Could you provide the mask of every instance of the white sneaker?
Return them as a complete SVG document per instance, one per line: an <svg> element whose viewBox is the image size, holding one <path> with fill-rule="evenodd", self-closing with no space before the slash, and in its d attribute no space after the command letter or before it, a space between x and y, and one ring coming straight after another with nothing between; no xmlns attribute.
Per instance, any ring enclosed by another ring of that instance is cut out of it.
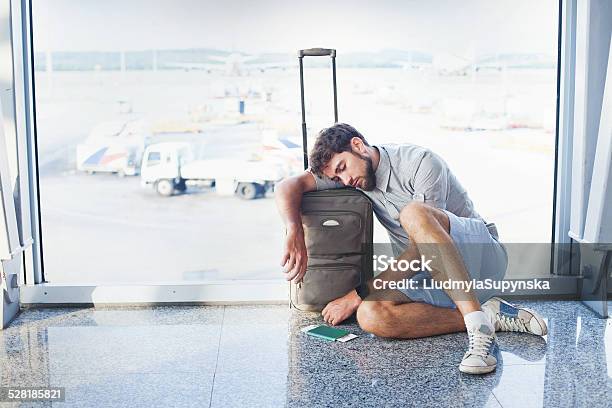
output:
<svg viewBox="0 0 612 408"><path fill-rule="evenodd" d="M501 331L524 332L542 336L547 335L547 327L546 323L541 316L534 311L526 308L518 307L509 303L498 297L493 297L482 305L482 309L489 317L494 325L496 331Z"/></svg>
<svg viewBox="0 0 612 408"><path fill-rule="evenodd" d="M462 360L459 369L462 372L470 374L483 374L492 372L496 369L497 361L495 356L497 353L497 347L495 334L488 326L483 324L478 329L468 330L469 342L469 348Z"/></svg>

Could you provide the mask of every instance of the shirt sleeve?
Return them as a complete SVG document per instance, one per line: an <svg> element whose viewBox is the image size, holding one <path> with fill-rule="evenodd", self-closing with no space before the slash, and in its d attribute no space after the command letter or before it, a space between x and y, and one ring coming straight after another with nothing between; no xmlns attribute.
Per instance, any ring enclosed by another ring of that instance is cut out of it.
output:
<svg viewBox="0 0 612 408"><path fill-rule="evenodd" d="M344 187L342 183L334 181L327 177L321 177L317 175L308 167L308 172L314 177L316 185L316 189L317 191L321 190L336 189Z"/></svg>
<svg viewBox="0 0 612 408"><path fill-rule="evenodd" d="M428 151L423 157L416 171L414 181L414 186L415 196L419 197L426 203L440 209L446 209L448 193L448 168L445 162L438 156L432 152Z"/></svg>

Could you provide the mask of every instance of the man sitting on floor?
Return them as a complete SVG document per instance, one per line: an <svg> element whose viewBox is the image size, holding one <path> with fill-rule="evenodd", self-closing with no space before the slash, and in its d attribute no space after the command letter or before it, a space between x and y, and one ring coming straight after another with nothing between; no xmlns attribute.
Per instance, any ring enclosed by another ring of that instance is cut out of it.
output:
<svg viewBox="0 0 612 408"><path fill-rule="evenodd" d="M382 225L388 230L392 244L404 251L397 259L437 259L430 277L435 281L469 281L473 279L503 279L507 266L507 255L504 246L499 242L495 225L486 223L475 210L467 193L442 159L429 150L412 144L370 146L362 134L349 125L339 123L321 131L312 150L310 159L311 167L302 174L286 179L277 185L275 195L279 211L285 223L287 232L282 264L289 280L300 283L306 272L307 256L300 214L301 197L304 192L350 186L364 192L373 201L374 211ZM363 301L355 290L329 303L322 312L325 321L335 326L356 312L358 321L363 330L382 337L415 338L463 331L467 330L470 343L459 367L462 372L480 374L495 370L497 362L495 355L495 331L519 331L543 336L548 332L544 320L533 311L515 306L498 298L487 299L485 292L476 294L473 290L425 289L421 287L389 292L374 292ZM479 248L478 256L470 256L474 248ZM395 271L385 271L381 276L389 275Z"/></svg>

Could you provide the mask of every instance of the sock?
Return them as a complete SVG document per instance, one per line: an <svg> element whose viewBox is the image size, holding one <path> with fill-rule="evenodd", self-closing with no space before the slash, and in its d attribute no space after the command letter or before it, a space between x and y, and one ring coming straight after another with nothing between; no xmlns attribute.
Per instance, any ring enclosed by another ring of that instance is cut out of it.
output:
<svg viewBox="0 0 612 408"><path fill-rule="evenodd" d="M495 331L494 327L491 322L487 315L482 311L476 311L468 313L464 316L464 320L466 327L468 331L473 330L478 330L483 325L487 326L491 331L491 333Z"/></svg>
<svg viewBox="0 0 612 408"><path fill-rule="evenodd" d="M495 327L496 315L494 311L491 308L484 306L483 305L482 310L485 314L489 322Z"/></svg>

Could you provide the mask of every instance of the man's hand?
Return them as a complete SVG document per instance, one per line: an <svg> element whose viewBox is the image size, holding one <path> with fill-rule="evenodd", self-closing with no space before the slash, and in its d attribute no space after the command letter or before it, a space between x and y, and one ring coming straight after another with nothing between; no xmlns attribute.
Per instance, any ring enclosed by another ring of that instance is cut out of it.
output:
<svg viewBox="0 0 612 408"><path fill-rule="evenodd" d="M300 225L288 227L286 236L284 253L281 262L281 266L283 266L286 274L286 280L291 280L295 283L301 282L306 272L308 258L304 238L303 227Z"/></svg>
<svg viewBox="0 0 612 408"><path fill-rule="evenodd" d="M355 290L353 290L346 295L330 302L326 306L321 312L325 322L334 326L341 323L355 312L361 303L361 299Z"/></svg>

